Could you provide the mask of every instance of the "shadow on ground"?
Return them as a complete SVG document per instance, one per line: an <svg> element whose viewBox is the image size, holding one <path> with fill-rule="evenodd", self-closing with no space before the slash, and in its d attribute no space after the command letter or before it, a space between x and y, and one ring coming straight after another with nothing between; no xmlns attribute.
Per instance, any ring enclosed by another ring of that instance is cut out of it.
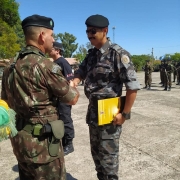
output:
<svg viewBox="0 0 180 180"><path fill-rule="evenodd" d="M79 180L75 178L70 174L70 173L66 173L67 175L67 180ZM12 169L14 172L18 172L18 165L14 165L12 168ZM19 177L14 180L20 180Z"/></svg>
<svg viewBox="0 0 180 180"><path fill-rule="evenodd" d="M13 171L15 172L19 172L18 167L18 165L14 165L12 168Z"/></svg>
<svg viewBox="0 0 180 180"><path fill-rule="evenodd" d="M75 178L70 174L70 173L66 173L67 175L67 180L79 180Z"/></svg>

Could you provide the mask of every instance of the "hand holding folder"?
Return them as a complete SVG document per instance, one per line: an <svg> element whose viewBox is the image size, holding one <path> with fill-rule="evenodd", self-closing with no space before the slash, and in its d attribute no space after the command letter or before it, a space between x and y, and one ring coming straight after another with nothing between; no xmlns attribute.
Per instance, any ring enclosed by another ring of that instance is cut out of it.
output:
<svg viewBox="0 0 180 180"><path fill-rule="evenodd" d="M110 98L108 99L98 100L98 125L103 125L112 123L113 120L117 113L122 112L124 108L126 95L121 97Z"/></svg>

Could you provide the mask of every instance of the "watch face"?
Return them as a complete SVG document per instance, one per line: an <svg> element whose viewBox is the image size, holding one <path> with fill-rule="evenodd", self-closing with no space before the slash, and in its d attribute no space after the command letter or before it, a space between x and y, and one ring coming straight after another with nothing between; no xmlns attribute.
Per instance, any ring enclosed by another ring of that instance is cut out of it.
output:
<svg viewBox="0 0 180 180"><path fill-rule="evenodd" d="M122 116L126 119L130 119L130 113L122 113Z"/></svg>

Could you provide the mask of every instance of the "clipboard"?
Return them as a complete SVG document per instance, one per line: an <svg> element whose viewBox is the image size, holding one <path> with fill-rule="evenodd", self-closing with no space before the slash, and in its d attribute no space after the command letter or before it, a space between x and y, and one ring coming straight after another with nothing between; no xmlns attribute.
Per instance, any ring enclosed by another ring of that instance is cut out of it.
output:
<svg viewBox="0 0 180 180"><path fill-rule="evenodd" d="M115 115L119 112L122 112L124 108L125 102L125 100L126 96L122 96L120 97L110 98L106 99L98 100L98 124L99 126L112 123L113 120Z"/></svg>

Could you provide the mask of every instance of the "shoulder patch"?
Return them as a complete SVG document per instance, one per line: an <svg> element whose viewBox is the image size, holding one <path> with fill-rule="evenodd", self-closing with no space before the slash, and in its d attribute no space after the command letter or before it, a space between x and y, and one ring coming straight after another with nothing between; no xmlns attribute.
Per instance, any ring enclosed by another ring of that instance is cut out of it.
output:
<svg viewBox="0 0 180 180"><path fill-rule="evenodd" d="M129 57L126 55L122 55L121 58L122 63L124 64L128 64L130 61Z"/></svg>
<svg viewBox="0 0 180 180"><path fill-rule="evenodd" d="M52 71L53 73L57 73L61 70L60 66L54 63L52 67Z"/></svg>

